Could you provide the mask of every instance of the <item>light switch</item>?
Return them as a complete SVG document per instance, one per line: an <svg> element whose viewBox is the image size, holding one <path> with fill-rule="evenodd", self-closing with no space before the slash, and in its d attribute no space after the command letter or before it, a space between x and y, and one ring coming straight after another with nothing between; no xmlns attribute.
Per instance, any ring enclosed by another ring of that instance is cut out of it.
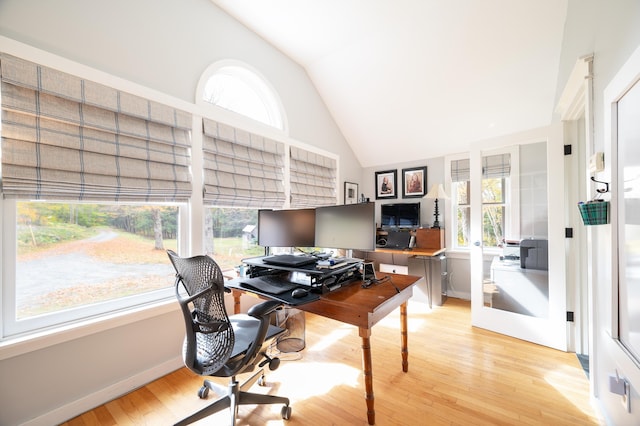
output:
<svg viewBox="0 0 640 426"><path fill-rule="evenodd" d="M589 169L590 173L598 173L604 171L604 153L602 152L595 152L591 157L589 161Z"/></svg>
<svg viewBox="0 0 640 426"><path fill-rule="evenodd" d="M628 413L632 412L631 411L630 402L630 386L629 382L625 378L620 378L616 370L616 375L609 375L609 390L613 393L621 396L621 403Z"/></svg>

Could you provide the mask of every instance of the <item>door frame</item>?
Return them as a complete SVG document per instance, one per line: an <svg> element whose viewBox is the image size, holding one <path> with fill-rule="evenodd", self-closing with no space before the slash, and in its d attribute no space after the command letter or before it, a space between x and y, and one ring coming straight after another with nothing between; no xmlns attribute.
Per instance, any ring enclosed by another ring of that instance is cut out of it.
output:
<svg viewBox="0 0 640 426"><path fill-rule="evenodd" d="M564 238L564 216L552 212L565 211L564 188L554 183L564 180L563 130L560 124L541 128L475 144L470 152L471 196L471 226L470 235L471 247L470 252L472 325L482 328L564 351L567 351L566 292ZM485 307L483 291L483 267L484 259L482 245L481 160L482 152L501 147L530 144L537 142L546 142L547 170L548 217L549 295L549 318L539 318Z"/></svg>
<svg viewBox="0 0 640 426"><path fill-rule="evenodd" d="M594 124L593 109L593 65L594 55L590 54L577 59L556 107L564 126L565 144L570 144L572 153L567 161L568 167L565 177L565 189L569 206L578 201L591 199L593 185L588 179L589 158L594 154L593 128ZM582 224L578 210L569 208L566 214L567 227L573 228L573 238L567 240L566 254L567 260L568 310L574 312L574 323L570 325L568 332L569 350L590 356L590 364L594 353L590 336L593 325L592 310L592 274L586 261L591 257L590 235Z"/></svg>

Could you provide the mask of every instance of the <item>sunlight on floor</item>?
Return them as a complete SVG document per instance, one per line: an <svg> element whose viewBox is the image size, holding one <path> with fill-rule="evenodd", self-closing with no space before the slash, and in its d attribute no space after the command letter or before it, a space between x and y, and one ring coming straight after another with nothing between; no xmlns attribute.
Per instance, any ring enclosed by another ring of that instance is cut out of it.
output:
<svg viewBox="0 0 640 426"><path fill-rule="evenodd" d="M407 321L407 328L409 333L417 332L418 331L426 326L425 320L417 319L412 319L409 314ZM400 330L400 321L398 317L388 316L390 317L385 318L378 323L377 326L381 326L393 329Z"/></svg>
<svg viewBox="0 0 640 426"><path fill-rule="evenodd" d="M545 376L545 381L555 388L559 394L563 396L580 411L588 415L592 414L592 410L585 401L585 395L581 393L577 393L574 386L576 373L583 374L582 370L577 373L576 369L568 366L562 366L560 367L548 372Z"/></svg>
<svg viewBox="0 0 640 426"><path fill-rule="evenodd" d="M340 327L327 335L315 344L312 346L307 348L307 350L312 351L319 352L327 350L333 343L345 337L353 332L353 327L348 325L341 325Z"/></svg>
<svg viewBox="0 0 640 426"><path fill-rule="evenodd" d="M427 304L409 301L407 309L407 325L409 334L417 331L426 326L426 321L422 316L432 314L434 310L428 308ZM400 310L398 308L381 320L377 325L397 330L400 330Z"/></svg>
<svg viewBox="0 0 640 426"><path fill-rule="evenodd" d="M293 396L292 400L302 400L328 393L335 387L342 386L346 386L354 388L359 386L358 381L361 374L361 370L339 363L330 363L306 361L302 363L290 364L283 365L281 375L286 377L279 381L280 387L279 391L281 394ZM309 384L309 386L300 386L301 379Z"/></svg>

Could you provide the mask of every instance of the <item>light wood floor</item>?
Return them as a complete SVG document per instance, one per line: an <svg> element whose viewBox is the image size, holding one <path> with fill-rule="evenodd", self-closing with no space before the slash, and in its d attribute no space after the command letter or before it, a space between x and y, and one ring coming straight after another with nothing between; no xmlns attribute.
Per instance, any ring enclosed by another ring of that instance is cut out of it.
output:
<svg viewBox="0 0 640 426"><path fill-rule="evenodd" d="M430 311L422 304L409 304L409 372L402 373L400 352L399 311L395 312L373 328L372 338L373 374L377 425L601 425L589 402L588 380L575 355L561 352L479 329L470 326L469 302L449 298L445 304ZM286 396L291 399L292 417L287 421L280 419L280 405L258 407L240 406L240 425L367 425L361 362L361 349L357 329L334 321L306 314L306 349L300 353L284 354L280 369L267 373L267 387L254 386L252 390ZM185 369L181 369L131 393L68 421L65 425L166 425L186 416L208 402L199 399L196 394L202 379ZM228 425L228 411L201 420L196 424Z"/></svg>

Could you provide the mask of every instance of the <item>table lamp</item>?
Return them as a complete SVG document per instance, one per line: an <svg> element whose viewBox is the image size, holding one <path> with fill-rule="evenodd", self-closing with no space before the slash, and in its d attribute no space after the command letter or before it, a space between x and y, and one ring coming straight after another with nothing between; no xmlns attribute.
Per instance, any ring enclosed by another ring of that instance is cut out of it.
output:
<svg viewBox="0 0 640 426"><path fill-rule="evenodd" d="M445 199L449 199L449 198L442 185L443 184L434 184L429 191L423 198L430 199L434 199L435 206L435 210L434 214L435 220L433 224L432 228L440 228L439 220L438 219L439 215L438 200L440 198Z"/></svg>

